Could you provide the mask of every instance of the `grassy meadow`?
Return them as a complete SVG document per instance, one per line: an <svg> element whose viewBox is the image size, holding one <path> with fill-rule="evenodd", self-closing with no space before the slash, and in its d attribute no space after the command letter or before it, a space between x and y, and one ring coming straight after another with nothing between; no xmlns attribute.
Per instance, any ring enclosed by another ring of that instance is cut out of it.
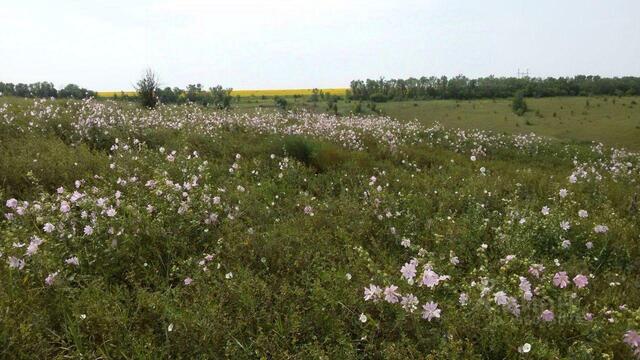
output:
<svg viewBox="0 0 640 360"><path fill-rule="evenodd" d="M486 130L514 134L534 133L566 142L587 142L597 141L609 146L623 147L634 150L640 150L640 96L628 97L570 97L526 98L530 110L520 117L512 112L510 99L391 101L383 103L375 103L375 111L402 121L416 120L428 126L438 123L450 128L473 129ZM266 109L273 108L273 98L240 99L235 105L236 111L252 112L257 106ZM287 98L292 108L303 108L309 111L327 112L327 102L309 103L305 98ZM353 101L338 100L337 104L338 114L345 115L352 113L357 103ZM376 113L363 102L362 110L366 114Z"/></svg>
<svg viewBox="0 0 640 360"><path fill-rule="evenodd" d="M225 112L194 105L163 105L151 111L129 102L104 100L29 100L0 97L0 198L3 211L0 226L0 358L220 359L629 359L640 352L640 155L627 149L640 150L638 97L526 99L531 110L521 117L512 114L507 100L387 102L351 115L355 102L338 101L338 116L326 114L327 103L288 97L289 110L275 110L273 100L247 97Z"/></svg>

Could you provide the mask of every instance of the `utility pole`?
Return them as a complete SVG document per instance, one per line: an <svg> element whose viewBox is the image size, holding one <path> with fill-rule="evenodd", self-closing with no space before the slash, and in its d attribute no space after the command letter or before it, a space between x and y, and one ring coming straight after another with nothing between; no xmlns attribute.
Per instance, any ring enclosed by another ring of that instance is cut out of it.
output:
<svg viewBox="0 0 640 360"><path fill-rule="evenodd" d="M527 67L526 71L520 71L520 68L518 68L517 75L518 78L529 77L529 70Z"/></svg>

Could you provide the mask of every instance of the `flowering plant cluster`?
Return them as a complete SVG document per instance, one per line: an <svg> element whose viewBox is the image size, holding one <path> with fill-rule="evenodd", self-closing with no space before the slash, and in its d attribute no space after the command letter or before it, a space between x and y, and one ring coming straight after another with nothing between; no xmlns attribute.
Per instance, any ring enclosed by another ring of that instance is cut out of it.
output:
<svg viewBox="0 0 640 360"><path fill-rule="evenodd" d="M33 101L0 105L0 168L2 172L0 238L0 357L65 357L286 358L290 356L344 358L370 357L441 358L455 352L465 358L627 358L640 355L640 307L637 186L640 179L640 154L601 145L563 144L531 134L515 136L402 122L383 116L338 116L305 112L237 113L211 110L194 105L160 106L150 112L109 101ZM297 139L301 152L286 146L290 138Z"/></svg>

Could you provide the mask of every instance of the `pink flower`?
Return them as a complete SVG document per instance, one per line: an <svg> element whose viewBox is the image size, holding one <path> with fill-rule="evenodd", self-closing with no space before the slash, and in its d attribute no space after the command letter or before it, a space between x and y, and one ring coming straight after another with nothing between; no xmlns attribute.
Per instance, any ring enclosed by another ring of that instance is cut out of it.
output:
<svg viewBox="0 0 640 360"><path fill-rule="evenodd" d="M30 256L34 254L38 251L39 246L43 243L43 240L36 236L33 236L29 245L27 249L26 256Z"/></svg>
<svg viewBox="0 0 640 360"><path fill-rule="evenodd" d="M553 280L553 284L557 287L564 288L568 285L569 281L569 279L566 272L562 271L564 272L559 272L555 274Z"/></svg>
<svg viewBox="0 0 640 360"><path fill-rule="evenodd" d="M441 309L438 309L438 304L433 302L430 302L425 304L424 303L423 308L422 317L427 320L430 321L434 318L440 318L441 313Z"/></svg>
<svg viewBox="0 0 640 360"><path fill-rule="evenodd" d="M58 271L51 273L46 277L45 282L46 285L51 286L53 285L58 275Z"/></svg>
<svg viewBox="0 0 640 360"><path fill-rule="evenodd" d="M87 225L86 225L83 230L85 235L87 235L88 236L93 234L93 228L91 226Z"/></svg>
<svg viewBox="0 0 640 360"><path fill-rule="evenodd" d="M521 277L519 278L520 282L519 287L523 293L523 296L525 300L530 301L532 298L533 294L531 290L531 283L525 277Z"/></svg>
<svg viewBox="0 0 640 360"><path fill-rule="evenodd" d="M55 226L54 225L50 223L45 223L43 227L43 231L45 231L47 233L52 233L55 228Z"/></svg>
<svg viewBox="0 0 640 360"><path fill-rule="evenodd" d="M66 201L62 201L60 207L60 211L63 213L68 213L70 210L70 206L68 202Z"/></svg>
<svg viewBox="0 0 640 360"><path fill-rule="evenodd" d="M409 262L404 264L401 269L400 271L404 279L410 280L414 278L416 274L416 271L417 261L414 259Z"/></svg>
<svg viewBox="0 0 640 360"><path fill-rule="evenodd" d="M184 285L188 285L187 286L191 284L193 282L192 278L188 277L186 278L185 278L183 282L184 282Z"/></svg>
<svg viewBox="0 0 640 360"><path fill-rule="evenodd" d="M440 280L440 276L436 273L430 269L429 269L424 272L422 280L422 284L430 288L437 286Z"/></svg>
<svg viewBox="0 0 640 360"><path fill-rule="evenodd" d="M592 321L593 319L593 314L589 312L584 315L584 319L587 321Z"/></svg>
<svg viewBox="0 0 640 360"><path fill-rule="evenodd" d="M6 201L6 206L10 208L16 208L18 203L16 199L15 198L11 198Z"/></svg>
<svg viewBox="0 0 640 360"><path fill-rule="evenodd" d="M397 291L398 287L394 285L390 285L384 289L384 300L390 303L396 303L400 300L397 298L401 295Z"/></svg>
<svg viewBox="0 0 640 360"><path fill-rule="evenodd" d="M623 341L627 344L633 348L640 348L640 335L637 331L633 330L630 330L625 333Z"/></svg>
<svg viewBox="0 0 640 360"><path fill-rule="evenodd" d="M550 310L549 311L548 309L543 311L540 317L542 320L548 322L553 321L554 317L554 313Z"/></svg>
<svg viewBox="0 0 640 360"><path fill-rule="evenodd" d="M573 281L576 286L576 287L581 288L585 287L588 283L588 278L580 273L573 278Z"/></svg>
<svg viewBox="0 0 640 360"><path fill-rule="evenodd" d="M370 287L368 288L365 287L364 292L364 297L365 301L367 301L371 300L376 301L380 298L382 293L382 289L374 284L370 284Z"/></svg>
<svg viewBox="0 0 640 360"><path fill-rule="evenodd" d="M539 278L542 273L545 269L545 267L541 264L532 264L529 269L528 272L533 276L537 278Z"/></svg>

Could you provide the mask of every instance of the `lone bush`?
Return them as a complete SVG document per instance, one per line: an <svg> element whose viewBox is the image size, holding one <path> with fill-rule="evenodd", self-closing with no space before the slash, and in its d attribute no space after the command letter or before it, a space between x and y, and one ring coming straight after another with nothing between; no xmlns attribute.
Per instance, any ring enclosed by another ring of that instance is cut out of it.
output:
<svg viewBox="0 0 640 360"><path fill-rule="evenodd" d="M136 90L139 96L142 105L148 108L153 108L157 105L158 101L158 97L157 95L159 87L158 79L155 73L151 69L147 69L145 73L142 78L137 82L136 86Z"/></svg>
<svg viewBox="0 0 640 360"><path fill-rule="evenodd" d="M526 102L524 98L524 93L520 91L516 93L512 102L512 109L516 115L521 116L525 113L528 109Z"/></svg>

